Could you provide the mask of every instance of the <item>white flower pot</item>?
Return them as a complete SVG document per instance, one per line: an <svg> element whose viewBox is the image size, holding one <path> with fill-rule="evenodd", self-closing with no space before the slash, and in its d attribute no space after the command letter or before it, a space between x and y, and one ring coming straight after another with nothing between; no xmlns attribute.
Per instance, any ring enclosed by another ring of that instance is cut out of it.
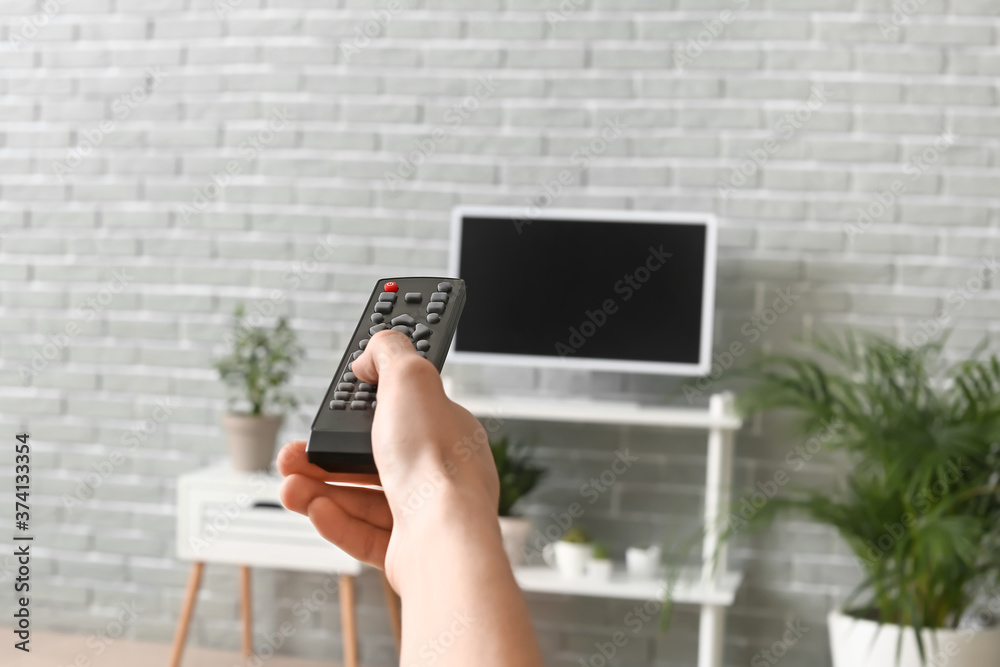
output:
<svg viewBox="0 0 1000 667"><path fill-rule="evenodd" d="M628 547L626 551L626 570L630 578L643 579L650 579L654 577L658 574L660 567L661 555L661 548L658 544L652 546L643 548L637 547Z"/></svg>
<svg viewBox="0 0 1000 667"><path fill-rule="evenodd" d="M547 544L543 549L543 558L548 565L554 568L563 576L567 578L578 578L583 576L588 562L591 558L593 545L589 543L572 543L559 540L554 543Z"/></svg>
<svg viewBox="0 0 1000 667"><path fill-rule="evenodd" d="M531 522L527 519L516 517L506 517L500 516L499 521L504 549L513 568L523 562L524 547L531 529Z"/></svg>
<svg viewBox="0 0 1000 667"><path fill-rule="evenodd" d="M921 661L915 635L912 629L889 624L880 625L873 621L858 619L839 612L832 612L828 618L833 667L925 667L943 665L950 667L991 667L1000 664L1000 626L976 631L968 630L927 630L922 633L927 655L926 665ZM901 658L897 664L897 649L901 631L903 635Z"/></svg>
<svg viewBox="0 0 1000 667"><path fill-rule="evenodd" d="M268 471L274 459L277 434L285 417L281 415L270 415L254 416L245 414L227 413L222 418L222 423L226 432L228 447L232 464L234 470L244 472Z"/></svg>

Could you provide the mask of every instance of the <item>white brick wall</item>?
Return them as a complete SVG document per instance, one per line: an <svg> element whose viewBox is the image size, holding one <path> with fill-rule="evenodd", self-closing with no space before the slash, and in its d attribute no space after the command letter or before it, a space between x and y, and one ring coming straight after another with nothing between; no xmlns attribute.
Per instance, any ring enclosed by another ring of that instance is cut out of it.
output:
<svg viewBox="0 0 1000 667"><path fill-rule="evenodd" d="M37 624L93 634L121 601L135 596L149 608L135 627L139 637L167 640L179 604L185 567L172 558L174 477L224 455L218 422L222 392L209 366L236 300L266 298L328 238L333 250L282 303L310 350L296 384L306 403L284 435L301 436L372 280L380 275L445 271L449 208L458 203L526 204L610 118L620 117L627 129L560 195L559 206L712 210L722 221L717 348L739 341L759 350L817 330L850 324L910 337L1000 246L1000 54L997 0L928 0L896 26L889 0L461 0L410 0L367 42L353 41L385 0L72 0L46 20L41 0L8 0L0 5L0 148L0 420L7 433L25 427L36 436L35 519L39 524ZM695 484L704 467L700 440L651 432L513 424L554 471L527 510L542 525L622 443L640 453L645 465L587 513L586 523L600 538L620 546L689 525L700 501ZM727 663L740 666L777 637L787 616L822 626L824 613L857 578L846 552L828 531L789 522L737 550L752 572L729 621ZM529 596L549 665L579 665L628 611L619 603ZM681 383L648 377L482 373L467 376L468 383L534 383L539 390L679 396ZM165 397L175 406L172 417L81 507L68 510L60 500ZM627 649L620 665L692 665L695 616L683 609L666 639L647 628ZM235 576L224 567L210 570L196 642L236 646ZM993 279L953 317L955 352L996 338L1000 300ZM740 437L739 484L771 477L790 447L765 420L762 433ZM361 590L362 655L367 665L393 664L377 580L367 576ZM260 629L285 616L318 579L285 573L259 576ZM337 611L330 606L287 646L289 652L328 657L338 652ZM803 295L786 316L751 343L742 328L778 288ZM818 628L782 659L788 667L828 664L825 632ZM26 385L17 371L72 321L81 328ZM385 180L437 127L449 135L391 192ZM848 229L897 178L906 188L861 234ZM955 140L915 179L904 169L947 130ZM829 100L782 135L816 84L829 91ZM86 319L85 300L107 293L114 268L130 278ZM456 113L485 77L500 84L468 112ZM742 165L751 173L722 197L717 186ZM728 15L719 36L701 47L692 39ZM281 109L295 117L284 130L270 133L266 123ZM779 145L760 167L747 160L773 137ZM796 482L822 484L830 472L811 465ZM221 189L211 179L228 165L239 169ZM23 41L25 20L48 23ZM148 79L147 66L163 72L159 85ZM55 162L71 167L59 179Z"/></svg>

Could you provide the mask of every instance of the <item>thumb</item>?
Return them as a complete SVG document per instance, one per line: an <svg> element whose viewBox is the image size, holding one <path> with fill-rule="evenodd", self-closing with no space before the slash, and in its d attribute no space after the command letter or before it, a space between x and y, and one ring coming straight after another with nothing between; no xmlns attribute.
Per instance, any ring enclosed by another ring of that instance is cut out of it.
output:
<svg viewBox="0 0 1000 667"><path fill-rule="evenodd" d="M421 358L417 353L409 338L402 333L389 330L384 330L374 335L369 341L360 357L353 362L352 371L361 380L370 384L377 384L380 377L384 376L390 369L398 365L402 361L410 361Z"/></svg>

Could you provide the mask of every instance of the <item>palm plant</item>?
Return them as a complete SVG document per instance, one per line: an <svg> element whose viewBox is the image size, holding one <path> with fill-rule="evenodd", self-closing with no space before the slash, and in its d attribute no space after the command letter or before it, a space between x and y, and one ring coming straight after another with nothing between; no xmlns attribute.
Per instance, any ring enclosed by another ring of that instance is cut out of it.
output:
<svg viewBox="0 0 1000 667"><path fill-rule="evenodd" d="M529 454L521 449L510 444L505 437L490 444L500 483L500 492L498 512L501 517L511 517L513 505L523 496L532 490L544 475L546 471L533 465Z"/></svg>
<svg viewBox="0 0 1000 667"><path fill-rule="evenodd" d="M794 511L836 529L852 550L863 577L844 607L849 615L914 628L922 660L926 661L922 629L955 628L982 588L995 582L1000 572L997 547L1000 542L1000 363L996 356L947 364L942 361L941 342L909 348L873 334L850 334L817 343L818 356L767 355L747 370L755 385L737 402L745 414L784 408L796 413L807 437L827 432L827 448L844 452L853 466L833 493L805 489L775 496L747 519L729 520L721 533L729 539L746 529L759 529L780 513Z"/></svg>

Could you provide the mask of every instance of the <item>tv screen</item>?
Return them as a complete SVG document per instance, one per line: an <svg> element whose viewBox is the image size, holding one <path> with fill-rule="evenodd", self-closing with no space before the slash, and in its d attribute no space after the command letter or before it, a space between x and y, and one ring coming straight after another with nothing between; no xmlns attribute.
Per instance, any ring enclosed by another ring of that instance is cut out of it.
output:
<svg viewBox="0 0 1000 667"><path fill-rule="evenodd" d="M715 267L715 224L711 216L700 214L669 214L554 210L526 219L521 209L461 208L455 210L452 234L452 272L467 282L468 300L454 341L454 360L683 375L707 374L710 363Z"/></svg>

